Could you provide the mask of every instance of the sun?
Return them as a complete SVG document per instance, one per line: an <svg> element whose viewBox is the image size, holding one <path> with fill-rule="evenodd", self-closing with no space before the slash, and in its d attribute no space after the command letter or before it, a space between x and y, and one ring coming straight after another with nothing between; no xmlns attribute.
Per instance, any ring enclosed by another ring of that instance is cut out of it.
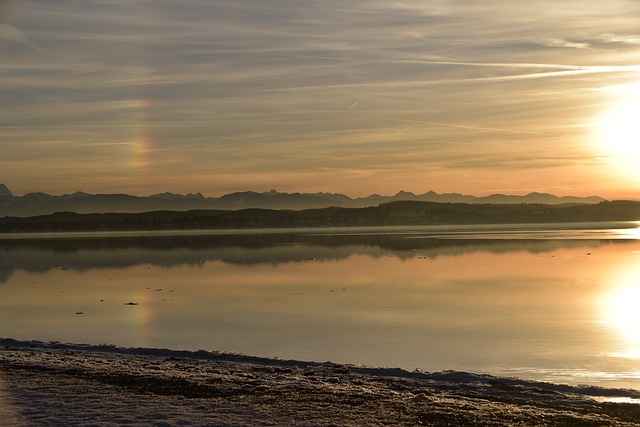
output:
<svg viewBox="0 0 640 427"><path fill-rule="evenodd" d="M637 174L637 168L640 161L640 84L629 87L617 96L612 104L607 108L596 122L594 140L596 148L600 155L611 162L614 167L624 168L628 172Z"/></svg>

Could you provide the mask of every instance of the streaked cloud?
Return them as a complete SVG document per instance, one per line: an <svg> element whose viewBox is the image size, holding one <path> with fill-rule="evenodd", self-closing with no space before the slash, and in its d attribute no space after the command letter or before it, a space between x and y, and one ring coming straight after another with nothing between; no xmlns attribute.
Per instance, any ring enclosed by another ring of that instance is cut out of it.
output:
<svg viewBox="0 0 640 427"><path fill-rule="evenodd" d="M635 45L640 43L640 35L635 34L633 35L623 35L608 33L606 34L601 34L599 37L604 41L614 43L622 43Z"/></svg>
<svg viewBox="0 0 640 427"><path fill-rule="evenodd" d="M560 39L551 39L545 41L545 45L546 44L551 47L562 47L567 48L586 49L592 46L587 42L581 42L571 41Z"/></svg>
<svg viewBox="0 0 640 427"><path fill-rule="evenodd" d="M10 25L4 24L0 24L0 38L2 38L37 50L42 49L28 37L27 37L25 33Z"/></svg>
<svg viewBox="0 0 640 427"><path fill-rule="evenodd" d="M593 181L573 166L591 156L588 125L607 101L603 88L638 81L637 26L640 4L630 0L617 1L614 7L593 0L543 1L533 4L500 0L490 2L329 0L317 3L290 0L146 1L27 0L6 3L0 11L0 98L5 106L0 112L0 179L17 193L40 190L57 193L77 191L126 191L128 186L143 194L161 191L220 193L237 190L340 191L356 196L376 192L436 190L483 194L493 190L519 192L515 186L552 186L552 180ZM607 171L593 170L603 182ZM140 141L145 136L144 163ZM500 180L509 188L494 189Z"/></svg>

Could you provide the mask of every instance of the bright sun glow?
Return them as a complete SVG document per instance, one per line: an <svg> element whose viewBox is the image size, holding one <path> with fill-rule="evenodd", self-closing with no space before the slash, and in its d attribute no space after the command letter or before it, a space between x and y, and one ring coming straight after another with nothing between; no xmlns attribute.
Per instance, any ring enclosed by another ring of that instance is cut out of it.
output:
<svg viewBox="0 0 640 427"><path fill-rule="evenodd" d="M628 86L621 90L612 106L604 112L596 124L595 144L598 151L612 162L613 166L626 169L619 172L634 174L637 177L637 167L640 160L640 85Z"/></svg>
<svg viewBox="0 0 640 427"><path fill-rule="evenodd" d="M638 310L638 304L640 301L640 269L636 268L632 268L623 274L620 285L614 289L602 300L603 306L604 323L615 331L625 342L625 348L620 354L625 357L636 358L640 359L640 310Z"/></svg>

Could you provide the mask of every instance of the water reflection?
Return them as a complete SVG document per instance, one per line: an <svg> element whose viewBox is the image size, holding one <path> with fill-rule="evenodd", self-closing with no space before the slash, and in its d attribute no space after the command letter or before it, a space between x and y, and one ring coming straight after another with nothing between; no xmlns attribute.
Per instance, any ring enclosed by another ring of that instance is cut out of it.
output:
<svg viewBox="0 0 640 427"><path fill-rule="evenodd" d="M640 221L636 221L627 224L629 225L616 230L617 237L627 239L636 239L636 240L640 239Z"/></svg>
<svg viewBox="0 0 640 427"><path fill-rule="evenodd" d="M426 232L385 232L322 233L317 231L306 233L279 233L191 235L186 234L137 236L85 234L70 238L0 238L0 284L6 282L14 272L20 270L43 273L60 268L84 271L89 269L124 268L139 265L170 267L185 265L197 266L209 261L220 261L231 264L245 265L302 262L312 259L324 261L343 260L356 253L365 253L371 257L396 256L402 259L413 259L420 251L420 256L434 259L441 256L472 254L481 251L496 253L523 251L533 253L548 252L562 248L597 247L606 244L622 244L630 242L628 229L531 230L491 229L487 226L468 227L464 229L450 228L443 231L442 227Z"/></svg>
<svg viewBox="0 0 640 427"><path fill-rule="evenodd" d="M110 238L38 239L0 240L0 262L5 276L0 288L0 337L141 346L234 351L253 355L436 370L454 369L531 377L551 381L640 387L639 360L611 355L640 354L638 334L629 325L639 323L626 301L637 301L638 269L639 240L619 239L616 230L597 230L598 240L591 229L551 231L555 238L531 238L546 230L482 229L419 232L287 233L224 235L121 236Z"/></svg>
<svg viewBox="0 0 640 427"><path fill-rule="evenodd" d="M640 311L638 307L640 300L640 252L635 252L631 263L620 267L618 271L612 275L611 285L602 299L603 323L612 329L613 331L623 342L621 350L613 355L627 358L640 359Z"/></svg>

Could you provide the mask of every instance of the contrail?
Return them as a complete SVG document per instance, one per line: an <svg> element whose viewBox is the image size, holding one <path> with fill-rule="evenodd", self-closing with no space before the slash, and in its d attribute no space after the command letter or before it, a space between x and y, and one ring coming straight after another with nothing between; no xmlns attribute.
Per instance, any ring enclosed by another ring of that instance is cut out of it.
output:
<svg viewBox="0 0 640 427"><path fill-rule="evenodd" d="M530 131L524 131L507 129L484 127L465 125L447 123L413 120L406 119L388 118L383 118L384 120L400 122L432 125L445 127L466 129L481 130L499 132L520 134L537 135L548 135L543 133Z"/></svg>
<svg viewBox="0 0 640 427"><path fill-rule="evenodd" d="M356 100L350 107L348 107L346 111L350 111L359 104L360 100Z"/></svg>
<svg viewBox="0 0 640 427"><path fill-rule="evenodd" d="M379 59L325 56L277 53L268 53L268 55L295 57L307 59L319 59L345 62L350 61L374 63L398 63L431 65L476 67L493 68L506 68L525 69L529 68L538 69L552 69L570 71L581 71L585 73L606 73L632 71L640 71L640 65L601 66L595 65L550 64L548 63L520 63L478 62L450 61L433 61L417 59Z"/></svg>
<svg viewBox="0 0 640 427"><path fill-rule="evenodd" d="M374 63L387 63L391 62L462 66L475 67L521 69L531 69L550 70L539 72L532 72L521 74L512 74L501 76L468 78L421 80L401 80L381 82L372 82L337 84L315 85L268 89L253 90L250 92L285 92L305 90L356 87L392 87L430 86L448 84L462 84L482 82L495 82L524 80L597 74L639 72L640 64L613 66L585 65L586 66L555 64L518 63L476 63L470 62L424 61L371 60L348 58L324 58L316 57L316 59L326 59L346 61L358 61Z"/></svg>
<svg viewBox="0 0 640 427"><path fill-rule="evenodd" d="M588 70L594 68L593 66L584 66L561 64L531 63L492 63L470 62L442 61L410 60L405 60L400 59L396 60L384 60L397 63L421 64L430 65L452 65L459 66L480 67L503 68L533 68L571 70Z"/></svg>

